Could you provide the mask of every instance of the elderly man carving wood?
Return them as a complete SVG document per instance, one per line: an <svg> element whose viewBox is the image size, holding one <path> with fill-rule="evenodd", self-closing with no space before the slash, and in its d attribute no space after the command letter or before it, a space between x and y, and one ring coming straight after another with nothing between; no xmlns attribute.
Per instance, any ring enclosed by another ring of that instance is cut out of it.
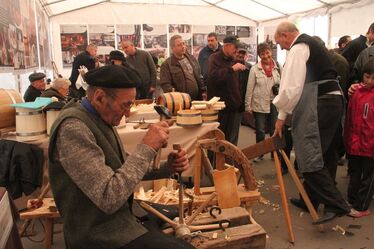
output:
<svg viewBox="0 0 374 249"><path fill-rule="evenodd" d="M167 162L163 162L159 170L152 170L152 162L157 150L163 147L167 142L169 131L167 122L160 122L151 126L141 142L136 148L132 155L126 154L117 132L113 126L117 126L124 115L128 116L136 94L136 86L139 79L133 69L115 65L109 65L90 71L85 75L85 79L89 85L86 98L81 103L71 102L67 104L54 124L51 130L49 150L49 169L50 181L57 207L63 219L65 240L67 248L73 249L80 248L101 249L140 248L190 248L189 244L181 240L163 235L153 223L144 220L145 211L141 209L133 199L134 188L143 179L150 179L170 176L173 172L183 172L188 166L188 159L185 151L173 152L169 154Z"/></svg>

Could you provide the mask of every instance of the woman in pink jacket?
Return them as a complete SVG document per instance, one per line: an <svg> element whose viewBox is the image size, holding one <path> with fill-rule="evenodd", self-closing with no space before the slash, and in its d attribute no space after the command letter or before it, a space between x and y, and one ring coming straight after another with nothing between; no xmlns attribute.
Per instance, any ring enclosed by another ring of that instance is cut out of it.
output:
<svg viewBox="0 0 374 249"><path fill-rule="evenodd" d="M348 202L352 205L352 209L349 215L356 218L359 218L370 214L369 208L372 198L374 190L374 59L371 59L363 68L363 83L360 84L352 96L349 102L345 124L344 138L349 161L350 179L348 190Z"/></svg>

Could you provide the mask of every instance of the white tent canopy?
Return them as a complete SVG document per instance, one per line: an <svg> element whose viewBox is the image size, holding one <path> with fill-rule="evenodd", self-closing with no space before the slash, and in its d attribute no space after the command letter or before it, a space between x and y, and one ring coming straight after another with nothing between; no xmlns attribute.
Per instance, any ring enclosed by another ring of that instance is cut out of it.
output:
<svg viewBox="0 0 374 249"><path fill-rule="evenodd" d="M309 12L317 10L330 10L338 7L350 5L360 2L366 2L368 1L352 0L284 0L280 1L268 0L82 0L78 1L74 0L40 0L45 10L50 17L52 17L67 13L103 3L140 4L167 5L198 6L216 8L218 8L246 18L257 23L280 18L286 18L292 15Z"/></svg>

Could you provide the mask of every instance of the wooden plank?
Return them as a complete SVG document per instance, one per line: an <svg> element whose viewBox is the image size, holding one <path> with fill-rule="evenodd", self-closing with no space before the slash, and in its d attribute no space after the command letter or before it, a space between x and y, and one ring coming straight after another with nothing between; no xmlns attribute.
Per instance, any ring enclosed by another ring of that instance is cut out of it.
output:
<svg viewBox="0 0 374 249"><path fill-rule="evenodd" d="M282 139L278 136L274 136L276 137L271 137L264 140L260 142L246 148L242 149L242 151L246 157L250 160L267 153L269 153L275 150L284 148L285 146L285 142L284 135Z"/></svg>
<svg viewBox="0 0 374 249"><path fill-rule="evenodd" d="M265 249L266 241L266 233L262 227L256 224L248 224L243 226L233 227L227 228L225 231L219 230L208 232L203 232L202 235L192 239L191 244L195 247L199 249L228 249L226 248L235 249L243 249L247 248L256 249ZM217 234L217 238L215 240L213 237L214 232Z"/></svg>
<svg viewBox="0 0 374 249"><path fill-rule="evenodd" d="M237 188L237 180L234 167L233 167L223 170L217 170L213 171L213 177L214 181L215 189L217 193L217 196L219 207L223 208L227 208L236 207L240 206L240 200Z"/></svg>

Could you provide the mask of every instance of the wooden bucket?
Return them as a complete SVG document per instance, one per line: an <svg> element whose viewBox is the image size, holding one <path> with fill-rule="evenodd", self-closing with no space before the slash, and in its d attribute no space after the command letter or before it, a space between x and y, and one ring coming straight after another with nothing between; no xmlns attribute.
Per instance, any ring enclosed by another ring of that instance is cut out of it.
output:
<svg viewBox="0 0 374 249"><path fill-rule="evenodd" d="M159 96L157 100L157 105L162 105L168 108L169 112L173 115L177 115L178 110L190 109L191 105L191 98L189 94L180 92L168 92L170 93L165 93Z"/></svg>
<svg viewBox="0 0 374 249"><path fill-rule="evenodd" d="M177 113L176 123L178 126L189 127L194 126L198 126L202 124L202 122L201 111L195 110L179 110Z"/></svg>
<svg viewBox="0 0 374 249"><path fill-rule="evenodd" d="M59 115L61 111L59 110L55 110L51 109L46 112L46 122L47 122L46 124L47 134L50 135L50 130L52 125Z"/></svg>
<svg viewBox="0 0 374 249"><path fill-rule="evenodd" d="M45 137L47 133L46 126L46 120L45 115L42 110L43 109L16 108L16 137L18 141L29 141L41 139Z"/></svg>
<svg viewBox="0 0 374 249"><path fill-rule="evenodd" d="M0 128L13 127L15 126L15 108L10 106L10 104L20 103L24 101L23 100L21 96L16 90L12 89L0 89Z"/></svg>
<svg viewBox="0 0 374 249"><path fill-rule="evenodd" d="M201 110L202 120L204 123L217 122L218 120L218 111L213 109L204 109L206 110Z"/></svg>

